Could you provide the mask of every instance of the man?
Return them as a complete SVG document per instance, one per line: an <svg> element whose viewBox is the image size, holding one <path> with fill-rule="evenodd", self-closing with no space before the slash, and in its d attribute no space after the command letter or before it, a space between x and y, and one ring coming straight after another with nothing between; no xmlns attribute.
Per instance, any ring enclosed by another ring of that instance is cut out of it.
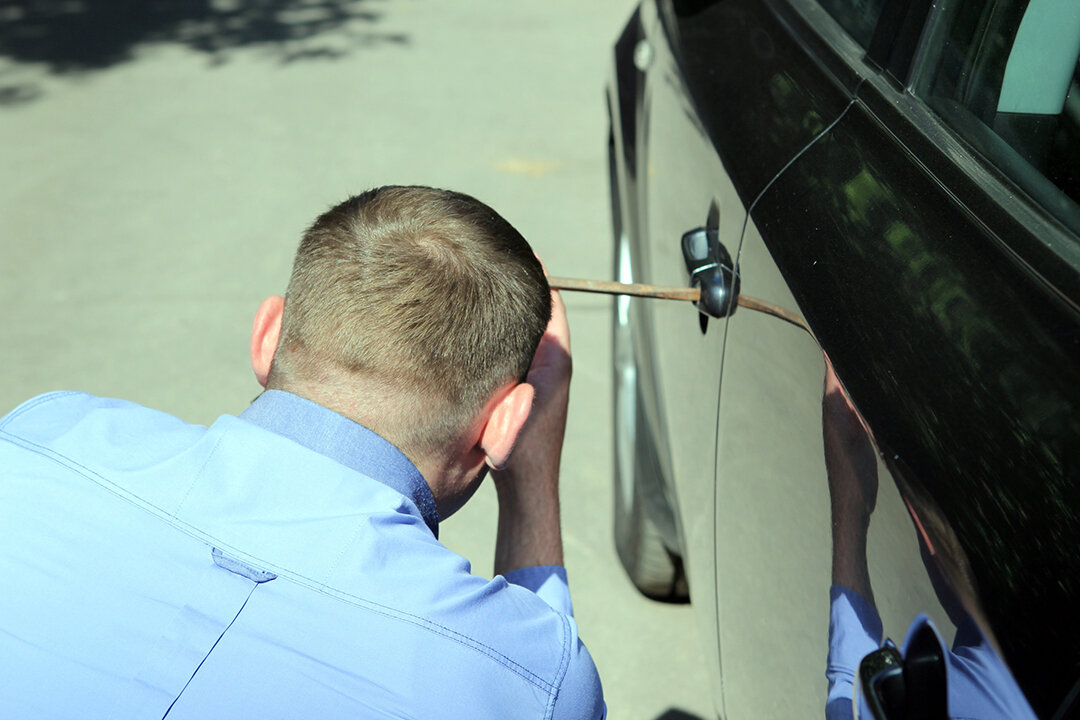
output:
<svg viewBox="0 0 1080 720"><path fill-rule="evenodd" d="M256 378L267 390L239 417L223 416L207 430L131 403L60 392L29 400L0 421L0 575L0 716L16 718L436 718L601 717L605 712L595 666L578 638L562 564L557 478L571 372L565 311L524 239L492 209L465 195L426 188L386 187L354 197L322 215L303 236L285 300L274 296L260 305L252 331L251 356ZM469 498L490 469L500 505L494 581L471 576L468 563L436 542L438 525Z"/></svg>

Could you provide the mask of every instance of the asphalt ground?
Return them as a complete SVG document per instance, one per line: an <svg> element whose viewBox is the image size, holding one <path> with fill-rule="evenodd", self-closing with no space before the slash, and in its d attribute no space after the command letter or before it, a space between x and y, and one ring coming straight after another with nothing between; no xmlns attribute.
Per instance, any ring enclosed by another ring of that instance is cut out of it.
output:
<svg viewBox="0 0 1080 720"><path fill-rule="evenodd" d="M97 0L62 3L32 0L0 8L0 412L33 395L54 389L75 389L133 400L202 424L241 411L259 391L247 364L248 331L259 300L284 290L299 233L319 212L359 190L390 183L436 185L471 193L495 207L532 241L554 275L610 278L612 265L605 154L607 132L603 96L613 41L633 9L629 1L550 3L290 0L137 3ZM567 294L575 363L571 413L563 461L562 496L567 565L581 632L600 669L611 718L694 718L714 715L689 607L657 604L638 596L621 571L612 542L610 298ZM475 573L490 575L495 525L495 494L486 486L466 509L442 525L443 542L473 561Z"/></svg>

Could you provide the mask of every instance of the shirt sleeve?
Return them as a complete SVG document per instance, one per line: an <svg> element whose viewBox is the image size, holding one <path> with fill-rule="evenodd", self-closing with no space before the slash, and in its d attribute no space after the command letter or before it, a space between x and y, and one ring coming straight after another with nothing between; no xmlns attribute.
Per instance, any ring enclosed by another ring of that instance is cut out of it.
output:
<svg viewBox="0 0 1080 720"><path fill-rule="evenodd" d="M606 717L606 706L598 673L591 656L578 636L576 622L571 618L566 618L570 630L568 647L569 653L567 669L555 698L554 709L551 715L552 720L601 720Z"/></svg>
<svg viewBox="0 0 1080 720"><path fill-rule="evenodd" d="M551 720L591 719L600 720L607 716L599 675L590 654L580 639L576 622L573 618L573 611L565 568L561 566L537 566L515 570L505 574L504 578L510 583L520 586L536 594L555 611L565 617L567 665L555 699Z"/></svg>
<svg viewBox="0 0 1080 720"><path fill-rule="evenodd" d="M548 604L555 611L568 617L573 617L573 609L569 590L566 569L561 566L537 566L523 568L506 573L504 577L508 582L525 588L533 592Z"/></svg>
<svg viewBox="0 0 1080 720"><path fill-rule="evenodd" d="M875 608L854 590L834 584L830 589L829 646L826 673L828 684L826 711L827 720L851 719L854 715L852 702L856 675L862 659L879 648L883 633L881 620Z"/></svg>

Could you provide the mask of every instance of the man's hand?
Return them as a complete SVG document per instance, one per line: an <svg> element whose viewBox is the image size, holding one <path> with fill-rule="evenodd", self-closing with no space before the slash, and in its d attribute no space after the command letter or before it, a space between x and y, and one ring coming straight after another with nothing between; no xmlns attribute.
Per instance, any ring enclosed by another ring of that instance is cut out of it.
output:
<svg viewBox="0 0 1080 720"><path fill-rule="evenodd" d="M535 389L534 406L505 467L491 472L499 500L499 519L494 573L503 574L521 568L542 565L561 565L563 561L558 493L559 466L566 424L572 366L568 326L565 307L557 291L552 291L552 318L538 347L526 379Z"/></svg>
<svg viewBox="0 0 1080 720"><path fill-rule="evenodd" d="M530 478L533 483L543 480L557 484L559 462L565 431L572 365L569 332L565 307L558 292L552 291L552 317L539 344L525 381L534 387L535 394L533 407L526 425L518 439L506 467L495 474L496 481L501 483L508 473L513 476L520 475Z"/></svg>

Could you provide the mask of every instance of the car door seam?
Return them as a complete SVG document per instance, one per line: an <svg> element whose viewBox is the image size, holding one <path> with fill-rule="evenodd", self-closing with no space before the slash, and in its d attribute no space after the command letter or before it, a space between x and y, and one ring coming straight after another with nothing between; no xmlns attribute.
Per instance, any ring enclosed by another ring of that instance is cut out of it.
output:
<svg viewBox="0 0 1080 720"><path fill-rule="evenodd" d="M784 172L821 139L831 131L846 115L853 105L858 101L854 95L841 112L822 130L815 136L785 164L761 190L747 209L746 218L744 222L744 231L746 221L750 216L758 202ZM740 235L740 252L741 252L742 239Z"/></svg>
<svg viewBox="0 0 1080 720"><path fill-rule="evenodd" d="M748 207L743 219L743 226L740 232L737 251L735 257L735 267L738 268L741 261L741 255L747 227L753 212L758 202L779 178L788 169L819 141L829 133L847 114L858 101L858 93L859 87L856 87L848 103L840 113L822 130L815 136L784 165L762 189Z"/></svg>

